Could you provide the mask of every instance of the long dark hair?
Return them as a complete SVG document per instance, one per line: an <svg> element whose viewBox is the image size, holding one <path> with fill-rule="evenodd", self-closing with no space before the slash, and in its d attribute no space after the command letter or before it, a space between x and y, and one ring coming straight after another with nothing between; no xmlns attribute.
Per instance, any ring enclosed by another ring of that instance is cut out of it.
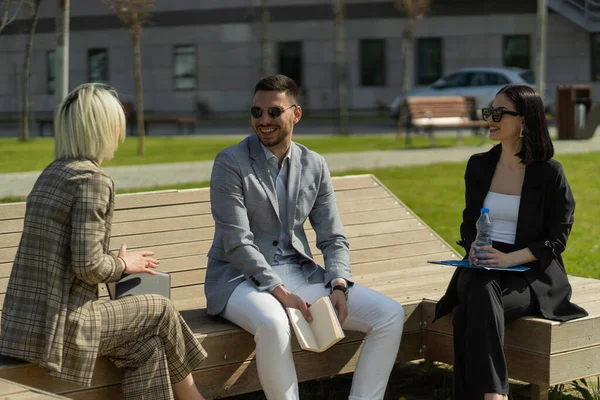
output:
<svg viewBox="0 0 600 400"><path fill-rule="evenodd" d="M545 115L543 102L539 93L534 89L528 86L522 85L509 85L501 89L497 94L504 94L515 105L516 111L521 113L524 117L523 125L523 135L522 148L516 155L520 158L522 163L527 165L541 161L546 161L552 158L554 154L554 148L549 134Z"/></svg>

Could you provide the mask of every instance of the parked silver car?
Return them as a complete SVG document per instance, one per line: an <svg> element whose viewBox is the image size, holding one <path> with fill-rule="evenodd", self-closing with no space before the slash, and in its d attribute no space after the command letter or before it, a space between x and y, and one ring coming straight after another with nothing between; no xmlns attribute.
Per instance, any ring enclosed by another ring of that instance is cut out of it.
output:
<svg viewBox="0 0 600 400"><path fill-rule="evenodd" d="M492 103L495 96L500 89L505 86L511 84L522 84L534 87L535 80L533 71L516 68L467 68L461 69L441 78L429 86L419 88L415 88L409 91L406 97L423 96L457 96L474 97L477 101L477 108L488 107ZM397 120L401 105L405 97L397 96L390 105L390 113Z"/></svg>

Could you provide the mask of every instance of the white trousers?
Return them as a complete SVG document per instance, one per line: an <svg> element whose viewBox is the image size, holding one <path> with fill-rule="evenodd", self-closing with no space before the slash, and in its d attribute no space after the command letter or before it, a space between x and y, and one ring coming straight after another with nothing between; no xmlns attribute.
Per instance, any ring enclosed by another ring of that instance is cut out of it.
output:
<svg viewBox="0 0 600 400"><path fill-rule="evenodd" d="M299 398L297 377L293 359L291 341L291 329L286 312L280 303L271 293L259 291L246 281L237 286L229 300L222 316L254 335L256 346L256 359L259 378L264 392L268 400L295 400ZM367 333L355 370L349 400L383 399L389 377L398 353L404 321L404 311L399 303L371 289L355 284L349 291L348 304L348 316L343 325L343 329ZM300 266L296 264L288 264L273 267L274 271L280 276L286 288L310 304L324 296L329 295L329 290L322 284L310 284L305 280Z"/></svg>

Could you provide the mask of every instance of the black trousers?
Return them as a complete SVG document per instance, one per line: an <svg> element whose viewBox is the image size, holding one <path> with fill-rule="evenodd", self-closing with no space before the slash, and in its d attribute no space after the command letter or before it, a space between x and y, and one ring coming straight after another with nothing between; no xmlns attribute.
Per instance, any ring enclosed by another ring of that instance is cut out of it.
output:
<svg viewBox="0 0 600 400"><path fill-rule="evenodd" d="M471 269L465 269L460 272L457 286L460 303L455 307L453 316L454 342L454 400L482 400L485 393L507 394L509 389L507 367L503 349L504 343L504 328L506 324L520 317L538 313L537 300L522 273L517 272L491 271Z"/></svg>

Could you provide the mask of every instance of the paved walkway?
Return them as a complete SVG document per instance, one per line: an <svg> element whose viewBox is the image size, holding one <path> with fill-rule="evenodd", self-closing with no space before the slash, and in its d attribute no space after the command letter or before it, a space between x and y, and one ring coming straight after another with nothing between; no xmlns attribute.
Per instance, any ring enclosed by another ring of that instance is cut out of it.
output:
<svg viewBox="0 0 600 400"><path fill-rule="evenodd" d="M489 146L477 147L460 147L360 152L323 154L332 172L342 172L347 170L360 169L370 170L380 168L430 164L440 162L457 162L466 161L472 154L487 150ZM114 167L108 167L104 170L111 176L115 183L116 190L139 188L149 188L157 186L172 185L205 181L209 180L212 167L212 161L193 162ZM0 174L0 198L12 196L23 197L28 194L40 173L40 171L30 172ZM567 154L600 151L600 134L596 133L592 139L580 141L554 141L556 154Z"/></svg>

